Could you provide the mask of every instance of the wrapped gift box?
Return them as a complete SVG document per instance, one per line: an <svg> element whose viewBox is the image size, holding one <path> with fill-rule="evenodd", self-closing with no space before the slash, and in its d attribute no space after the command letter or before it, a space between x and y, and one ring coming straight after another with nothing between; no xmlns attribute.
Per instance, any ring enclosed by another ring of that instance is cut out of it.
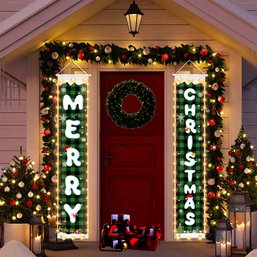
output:
<svg viewBox="0 0 257 257"><path fill-rule="evenodd" d="M111 216L112 224L105 224L102 229L101 238L99 245L99 249L102 250L107 246L111 247L112 249L116 249L125 250L127 246L129 248L127 249L142 250L155 251L157 247L157 243L161 238L160 225L155 225L151 226L145 225L139 227L130 224L130 214L112 214Z"/></svg>
<svg viewBox="0 0 257 257"><path fill-rule="evenodd" d="M126 220L130 221L130 215L128 214L113 214L112 213L111 218L112 223L116 221L116 222L121 223L125 222Z"/></svg>

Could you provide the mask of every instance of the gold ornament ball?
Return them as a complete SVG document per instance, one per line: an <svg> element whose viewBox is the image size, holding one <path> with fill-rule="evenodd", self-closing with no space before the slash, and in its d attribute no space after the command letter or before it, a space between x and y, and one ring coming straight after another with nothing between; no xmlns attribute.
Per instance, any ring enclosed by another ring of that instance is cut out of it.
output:
<svg viewBox="0 0 257 257"><path fill-rule="evenodd" d="M23 215L22 213L18 213L17 216L18 219L20 219L24 216Z"/></svg>
<svg viewBox="0 0 257 257"><path fill-rule="evenodd" d="M7 177L3 176L5 177L2 177L2 182L5 182L3 183L7 182L8 178L7 180Z"/></svg>
<svg viewBox="0 0 257 257"><path fill-rule="evenodd" d="M53 52L51 55L52 59L57 59L59 56L57 52Z"/></svg>
<svg viewBox="0 0 257 257"><path fill-rule="evenodd" d="M28 197L32 198L34 194L32 194L34 193L30 191L28 194Z"/></svg>
<svg viewBox="0 0 257 257"><path fill-rule="evenodd" d="M36 208L37 211L39 211L43 208L39 205L37 205Z"/></svg>
<svg viewBox="0 0 257 257"><path fill-rule="evenodd" d="M10 192L10 188L8 186L4 188L5 193L6 192Z"/></svg>
<svg viewBox="0 0 257 257"><path fill-rule="evenodd" d="M143 55L149 55L150 53L150 49L148 48L144 48L143 53Z"/></svg>
<svg viewBox="0 0 257 257"><path fill-rule="evenodd" d="M21 199L22 198L22 194L21 193L17 193L16 196L17 199Z"/></svg>
<svg viewBox="0 0 257 257"><path fill-rule="evenodd" d="M21 188L25 187L23 186L25 185L23 181L19 182L18 186Z"/></svg>
<svg viewBox="0 0 257 257"><path fill-rule="evenodd" d="M112 52L112 48L110 46L106 46L104 50L106 54L110 54Z"/></svg>

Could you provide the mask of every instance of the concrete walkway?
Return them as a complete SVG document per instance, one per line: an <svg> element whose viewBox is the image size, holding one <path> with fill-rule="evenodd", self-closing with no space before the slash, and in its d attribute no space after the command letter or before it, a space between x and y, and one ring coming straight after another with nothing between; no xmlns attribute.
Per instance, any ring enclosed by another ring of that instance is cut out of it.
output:
<svg viewBox="0 0 257 257"><path fill-rule="evenodd" d="M123 252L115 252L99 251L98 246L98 242L75 242L75 245L79 247L79 249L62 251L56 251L46 250L47 257L111 257L115 256L124 257L181 257L215 257L215 245L213 244L202 242L161 242L158 246L156 251L148 251L130 250L126 250Z"/></svg>

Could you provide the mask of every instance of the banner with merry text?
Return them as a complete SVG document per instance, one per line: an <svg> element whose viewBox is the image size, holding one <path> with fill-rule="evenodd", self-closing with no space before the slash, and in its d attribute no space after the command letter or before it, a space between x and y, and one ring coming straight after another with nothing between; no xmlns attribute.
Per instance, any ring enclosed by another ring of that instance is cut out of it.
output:
<svg viewBox="0 0 257 257"><path fill-rule="evenodd" d="M57 146L58 177L57 190L58 194L57 199L57 204L59 204L57 216L58 218L58 238L84 239L88 237L88 186L88 140L87 136L88 126L88 104L87 97L89 77L91 75L85 74L58 74L58 83L57 96L58 100L57 107Z"/></svg>

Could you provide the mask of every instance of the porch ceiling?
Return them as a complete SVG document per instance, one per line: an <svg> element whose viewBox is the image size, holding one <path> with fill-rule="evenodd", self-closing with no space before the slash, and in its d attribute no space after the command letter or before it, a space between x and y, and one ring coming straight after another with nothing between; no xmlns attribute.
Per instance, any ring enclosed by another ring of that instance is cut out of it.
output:
<svg viewBox="0 0 257 257"><path fill-rule="evenodd" d="M0 50L0 59L7 61L20 56L25 55L37 50L44 42L53 40L59 36L77 25L93 16L106 7L118 0L64 0L60 1L54 0L37 0L16 14L3 21L0 25L0 35L1 39ZM156 3L203 32L212 37L215 35L215 39L230 48L235 50L251 62L252 56L257 54L257 29L254 17L246 17L244 12L227 0L205 0L204 3L200 0L151 0ZM228 3L232 4L232 8L228 10Z"/></svg>

